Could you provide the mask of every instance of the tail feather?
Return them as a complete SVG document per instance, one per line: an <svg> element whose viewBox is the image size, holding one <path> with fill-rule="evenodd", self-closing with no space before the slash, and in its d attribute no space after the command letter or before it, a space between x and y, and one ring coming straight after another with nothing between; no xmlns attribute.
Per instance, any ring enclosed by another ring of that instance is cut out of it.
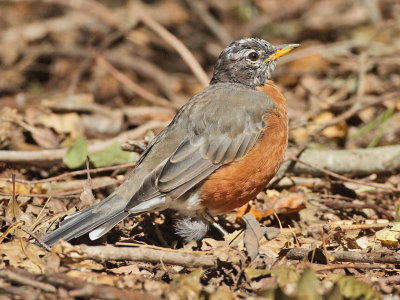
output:
<svg viewBox="0 0 400 300"><path fill-rule="evenodd" d="M112 220L114 225L130 214L124 210L126 202L123 198L116 194L112 194L100 203L83 211L79 212L62 222L60 227L48 235L43 238L43 241L50 246L54 245L60 239L68 240L79 237L105 224L109 224L108 222ZM97 238L101 236L97 234ZM107 230L102 233L105 234ZM108 230L112 228L111 226Z"/></svg>
<svg viewBox="0 0 400 300"><path fill-rule="evenodd" d="M105 223L93 230L89 233L89 237L91 240L95 240L99 238L105 234L109 231L120 222L124 219L130 214L129 212L123 211L112 218Z"/></svg>

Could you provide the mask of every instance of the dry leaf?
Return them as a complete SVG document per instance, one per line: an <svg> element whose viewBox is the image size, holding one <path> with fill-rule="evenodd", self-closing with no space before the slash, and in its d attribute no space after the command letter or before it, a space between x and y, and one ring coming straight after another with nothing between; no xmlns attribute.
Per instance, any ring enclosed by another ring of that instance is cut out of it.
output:
<svg viewBox="0 0 400 300"><path fill-rule="evenodd" d="M29 272L36 274L42 273L44 269L44 265L39 257L45 254L44 250L38 246L34 244L27 243L23 241L26 253L24 251L21 245L21 240L16 239L11 242L0 244L0 248L1 260L7 261L9 265L18 268L22 268ZM26 254L27 253L29 257L28 258Z"/></svg>
<svg viewBox="0 0 400 300"><path fill-rule="evenodd" d="M77 261L81 261L86 259L86 254L76 247L73 246L69 243L63 240L60 240L59 242L54 245L52 249L52 253L54 253L58 255L61 259L66 260Z"/></svg>
<svg viewBox="0 0 400 300"><path fill-rule="evenodd" d="M246 228L244 236L244 243L249 257L253 260L255 259L259 252L259 242L262 238L264 235L265 229L261 227L260 223L256 220L252 214L248 213L247 214L243 216L242 220L246 223Z"/></svg>
<svg viewBox="0 0 400 300"><path fill-rule="evenodd" d="M137 264L132 264L130 265L124 266L117 268L110 269L109 271L115 274L120 275L128 275L143 276L148 278L152 278L153 276L153 274L147 270L145 269L140 269Z"/></svg>
<svg viewBox="0 0 400 300"><path fill-rule="evenodd" d="M110 275L100 274L93 272L83 272L76 270L72 270L66 273L68 274L66 275L76 278L83 281L95 284L112 286L116 286L119 280L119 277L117 276Z"/></svg>
<svg viewBox="0 0 400 300"><path fill-rule="evenodd" d="M50 114L44 114L40 116L39 122L45 126L52 128L59 133L69 134L70 138L74 141L82 132L82 121L80 117L77 113L73 113L57 114L52 113Z"/></svg>
<svg viewBox="0 0 400 300"><path fill-rule="evenodd" d="M383 246L389 247L390 248L394 248L398 247L399 243L400 236L400 232L396 230L393 230L389 228L384 229L376 232L375 234L375 238L381 242Z"/></svg>
<svg viewBox="0 0 400 300"><path fill-rule="evenodd" d="M95 203L95 198L92 191L93 187L92 185L92 181L89 170L87 173L87 179L85 183L84 189L80 196L81 201L79 206L79 210L81 210L91 206ZM89 168L89 161L87 156L86 161L86 166L88 170Z"/></svg>

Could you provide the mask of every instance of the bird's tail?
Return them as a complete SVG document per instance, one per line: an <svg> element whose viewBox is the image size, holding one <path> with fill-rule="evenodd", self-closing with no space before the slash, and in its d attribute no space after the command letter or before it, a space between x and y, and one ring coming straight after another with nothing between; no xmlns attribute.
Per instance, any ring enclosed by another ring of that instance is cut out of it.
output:
<svg viewBox="0 0 400 300"><path fill-rule="evenodd" d="M48 235L43 238L43 240L47 245L51 246L61 239L68 240L79 237L89 232L90 232L89 237L93 240L97 239L107 232L118 223L128 216L131 212L125 210L127 200L115 193L113 193L101 202L98 204L77 213L69 217L64 221L62 222L60 227Z"/></svg>

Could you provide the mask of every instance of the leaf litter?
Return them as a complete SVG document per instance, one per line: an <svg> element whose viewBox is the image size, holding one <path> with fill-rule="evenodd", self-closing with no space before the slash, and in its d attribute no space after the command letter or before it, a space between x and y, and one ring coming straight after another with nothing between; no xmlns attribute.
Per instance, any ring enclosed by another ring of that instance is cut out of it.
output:
<svg viewBox="0 0 400 300"><path fill-rule="evenodd" d="M4 299L56 299L61 298L152 299L393 299L400 294L398 261L393 261L399 254L399 171L385 172L385 168L399 165L397 158L383 164L383 170L372 174L350 169L345 175L360 182L350 182L324 173L288 171L285 178L266 189L247 205L216 220L230 233L224 238L212 231L202 241L185 243L176 236L172 228L178 215L171 211L148 214L125 220L99 241L91 242L86 236L70 242L59 242L50 252L32 243L35 238L55 229L65 216L105 198L128 174L141 153L152 139L172 118L178 107L202 88L202 84L176 52L174 45L168 45L140 21L140 16L149 14L187 46L207 72L211 70L218 54L230 41L246 36L257 36L275 43L300 42L303 46L280 61L273 78L288 100L290 125L290 148L296 150L306 143L306 148L331 150L368 148L382 150L378 160L388 154L383 146L400 144L399 67L399 29L396 13L400 8L396 0L374 2L294 0L289 7L275 1L205 2L193 8L188 1L87 2L88 7L73 7L65 3L26 2L3 4L0 13L0 157L0 202L2 207L0 239L0 291ZM91 256L80 249L79 244L126 248L148 255L134 260L111 257L105 260ZM95 59L98 54L124 76L144 90L136 89ZM364 185L364 182L381 183L398 191L390 191ZM190 267L182 263L185 254L202 267ZM321 161L316 155L310 163L318 167ZM338 163L346 166L350 163L343 157ZM379 257L380 262L370 261L370 257ZM115 137L115 143L102 143ZM330 125L317 132L324 123ZM132 22L127 28L124 19ZM29 156L44 150L39 156Z"/></svg>

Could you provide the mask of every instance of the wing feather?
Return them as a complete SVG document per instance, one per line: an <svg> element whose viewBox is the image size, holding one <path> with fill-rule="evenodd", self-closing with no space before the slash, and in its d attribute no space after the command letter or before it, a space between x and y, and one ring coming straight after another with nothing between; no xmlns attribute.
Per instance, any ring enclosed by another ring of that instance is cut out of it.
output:
<svg viewBox="0 0 400 300"><path fill-rule="evenodd" d="M176 133L184 137L176 146L175 151L167 156L151 173L147 175L138 191L131 199L126 208L130 209L138 203L155 196L166 195L170 198L174 199L179 197L194 187L221 166L240 159L246 155L254 146L267 126L263 120L264 116L274 109L275 105L267 95L258 91L250 91L241 87L234 87L221 84L207 88L187 103L174 119L170 126L170 130L163 133L162 139L172 141ZM157 155L155 150L146 150L146 157L142 156L140 161L142 164L153 155ZM157 149L159 154L163 146L157 145L160 139L152 143L151 147ZM231 111L226 108L233 107Z"/></svg>

